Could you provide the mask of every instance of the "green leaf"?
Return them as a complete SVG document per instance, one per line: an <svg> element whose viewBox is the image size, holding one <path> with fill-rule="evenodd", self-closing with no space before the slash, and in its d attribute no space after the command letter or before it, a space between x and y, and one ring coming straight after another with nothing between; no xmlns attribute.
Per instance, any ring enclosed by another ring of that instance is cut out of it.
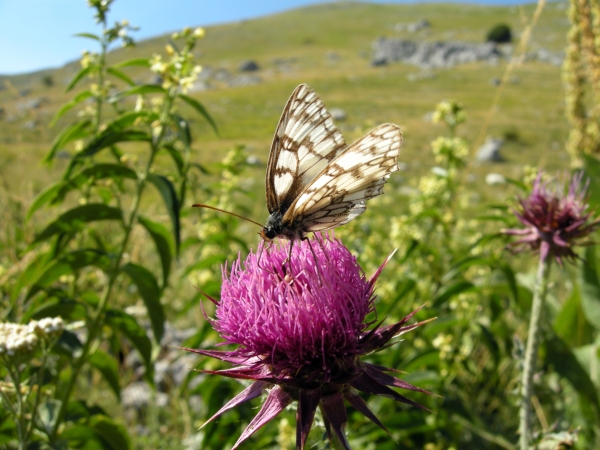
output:
<svg viewBox="0 0 600 450"><path fill-rule="evenodd" d="M122 221L122 213L120 209L102 204L88 204L76 207L64 213L46 227L35 239L33 243L39 243L59 233L66 233L76 231L82 229L86 223L102 220L117 220Z"/></svg>
<svg viewBox="0 0 600 450"><path fill-rule="evenodd" d="M49 258L50 258L47 253L43 253L36 255L31 252L26 255L30 261L29 263L19 276L12 290L11 299L11 303L15 303L20 294L22 289L32 284L46 266Z"/></svg>
<svg viewBox="0 0 600 450"><path fill-rule="evenodd" d="M515 304L519 302L519 291L517 283L515 274L510 265L506 264L499 264L499 268L502 272L507 283L511 293L512 293Z"/></svg>
<svg viewBox="0 0 600 450"><path fill-rule="evenodd" d="M181 93L177 95L185 102L197 111L200 115L204 117L211 126L217 135L219 135L218 129L216 124L205 108L201 103L194 99Z"/></svg>
<svg viewBox="0 0 600 450"><path fill-rule="evenodd" d="M63 182L61 181L49 185L37 195L34 199L27 212L25 217L25 221L28 221L34 213L46 204L54 200L59 192L63 186Z"/></svg>
<svg viewBox="0 0 600 450"><path fill-rule="evenodd" d="M135 95L154 94L165 94L168 92L160 86L154 85L137 85L128 89L117 94L111 98L112 103L113 102L119 101L129 96Z"/></svg>
<svg viewBox="0 0 600 450"><path fill-rule="evenodd" d="M180 153L176 148L171 145L164 145L164 146L160 148L163 149L169 153L174 162L179 174L181 175L184 167L184 162L183 158Z"/></svg>
<svg viewBox="0 0 600 450"><path fill-rule="evenodd" d="M68 402L67 410L65 416L65 421L69 421L73 422L80 421L86 421L92 417L96 415L108 415L101 407L96 404L87 405L86 400L72 400Z"/></svg>
<svg viewBox="0 0 600 450"><path fill-rule="evenodd" d="M144 328L136 322L135 318L123 311L114 309L109 309L106 313L106 323L114 329L124 335L139 352L145 365L147 374L152 374L153 370L152 361L152 345L151 341L148 337Z"/></svg>
<svg viewBox="0 0 600 450"><path fill-rule="evenodd" d="M57 353L61 353L68 356L73 359L78 358L82 352L83 346L76 334L71 331L67 330L63 330L55 347Z"/></svg>
<svg viewBox="0 0 600 450"><path fill-rule="evenodd" d="M580 290L578 283L574 283L572 292L565 300L562 307L556 317L554 321L553 327L557 335L571 347L579 347L593 341L594 331L593 327L587 321L582 308Z"/></svg>
<svg viewBox="0 0 600 450"><path fill-rule="evenodd" d="M49 435L51 434L58 418L58 415L62 402L58 400L54 399L50 399L38 405L37 414L37 418L39 424L45 432Z"/></svg>
<svg viewBox="0 0 600 450"><path fill-rule="evenodd" d="M546 337L545 344L546 351L545 354L545 364L549 365L553 365L555 371L564 378L569 381L575 390L594 405L596 410L596 414L600 414L600 405L597 392L594 384L587 373L571 350L558 336L552 334Z"/></svg>
<svg viewBox="0 0 600 450"><path fill-rule="evenodd" d="M102 40L97 35L90 33L78 33L73 36L78 37L82 37L98 41L100 42Z"/></svg>
<svg viewBox="0 0 600 450"><path fill-rule="evenodd" d="M164 333L164 328L165 318L163 308L160 299L161 292L156 279L152 273L144 267L133 263L127 263L121 267L121 271L127 274L137 287L147 309L156 341L159 343Z"/></svg>
<svg viewBox="0 0 600 450"><path fill-rule="evenodd" d="M443 276L442 281L445 283L453 279L458 275L462 273L467 269L473 266L482 265L486 266L490 263L487 258L476 256L470 256L453 264L446 274Z"/></svg>
<svg viewBox="0 0 600 450"><path fill-rule="evenodd" d="M107 124L107 130L110 129L116 131L124 129L133 126L142 119L146 122L152 122L158 119L158 114L150 111L143 110L141 111L132 111L124 113L120 115L111 122Z"/></svg>
<svg viewBox="0 0 600 450"><path fill-rule="evenodd" d="M194 263L187 266L182 275L184 277L195 271L204 269L209 268L217 264L221 264L227 257L227 255L223 253L212 255L204 258Z"/></svg>
<svg viewBox="0 0 600 450"><path fill-rule="evenodd" d="M598 329L600 329L600 279L598 275L598 267L596 254L596 250L594 246L590 246L585 248L585 255L579 266L579 277L581 300L581 305L584 313L588 321Z"/></svg>
<svg viewBox="0 0 600 450"><path fill-rule="evenodd" d="M121 62L113 65L113 67L120 68L134 66L150 67L151 65L148 58L136 58L138 59L133 59Z"/></svg>
<svg viewBox="0 0 600 450"><path fill-rule="evenodd" d="M94 352L94 353L88 356L88 360L89 364L100 372L118 399L120 399L120 383L119 381L120 377L117 362L109 354L98 348Z"/></svg>
<svg viewBox="0 0 600 450"><path fill-rule="evenodd" d="M88 126L92 123L88 120L83 120L85 121L76 122L63 129L55 139L49 151L43 160L43 163L48 163L53 160L57 152L63 149L66 144L72 141L86 137L89 133Z"/></svg>
<svg viewBox="0 0 600 450"><path fill-rule="evenodd" d="M149 134L144 131L128 129L118 130L110 127L95 138L82 150L77 155L78 158L93 156L103 149L111 146L120 142L136 142L143 141L150 142L151 138Z"/></svg>
<svg viewBox="0 0 600 450"><path fill-rule="evenodd" d="M75 272L75 271L88 266L95 266L105 271L110 267L110 259L106 253L95 249L82 249L64 254L52 261L48 267L42 272L31 288L25 299L29 299L43 288L49 285L64 275Z"/></svg>
<svg viewBox="0 0 600 450"><path fill-rule="evenodd" d="M99 163L84 169L77 173L67 180L62 181L56 197L58 199L62 199L70 191L78 189L94 180L107 179L116 179L125 178L135 180L139 179L137 173L133 170L123 165L107 163Z"/></svg>
<svg viewBox="0 0 600 450"><path fill-rule="evenodd" d="M600 206L600 160L593 156L585 154L582 155L584 163L584 169L589 181L589 185L587 193L587 199L589 203L593 208L598 209Z"/></svg>
<svg viewBox="0 0 600 450"><path fill-rule="evenodd" d="M46 317L55 317L59 316L70 321L85 320L87 311L85 305L85 304L77 301L65 299L53 299L40 305L36 309L25 315L25 319L30 319L39 320Z"/></svg>
<svg viewBox="0 0 600 450"><path fill-rule="evenodd" d="M106 69L108 73L118 78L123 81L127 84L131 86L137 85L136 84L131 78L121 71L114 67L110 67Z"/></svg>
<svg viewBox="0 0 600 450"><path fill-rule="evenodd" d="M78 83L90 73L94 66L90 65L89 66L81 69L73 78L65 90L65 92L68 92L72 90Z"/></svg>
<svg viewBox="0 0 600 450"><path fill-rule="evenodd" d="M434 307L439 307L447 301L454 296L464 292L469 291L475 289L475 287L472 283L467 281L461 280L451 285L435 297L432 302Z"/></svg>
<svg viewBox="0 0 600 450"><path fill-rule="evenodd" d="M60 434L61 439L67 440L69 444L67 448L72 448L80 450L104 450L103 446L97 441L97 437L92 428L88 426L79 424L72 426L72 423L69 423L65 431Z"/></svg>
<svg viewBox="0 0 600 450"><path fill-rule="evenodd" d="M93 95L88 89L77 94L73 99L62 106L55 115L49 125L51 127L67 112L80 103L90 98Z"/></svg>
<svg viewBox="0 0 600 450"><path fill-rule="evenodd" d="M94 416L90 422L90 425L96 434L102 441L107 448L113 450L129 450L131 447L129 437L124 427L118 424L105 416Z"/></svg>
<svg viewBox="0 0 600 450"><path fill-rule="evenodd" d="M180 228L179 203L175 189L172 183L165 177L161 175L149 174L147 180L153 184L157 188L163 199L172 223L176 254L179 254L181 239Z"/></svg>
<svg viewBox="0 0 600 450"><path fill-rule="evenodd" d="M167 228L162 224L155 222L141 215L138 218L138 222L148 231L156 246L161 262L163 277L161 290L164 290L168 283L168 279L170 271L172 259L174 252L174 247L172 243L171 234Z"/></svg>
<svg viewBox="0 0 600 450"><path fill-rule="evenodd" d="M192 139L188 123L185 119L180 116L173 114L171 117L172 122L177 129L180 138L186 148L190 146L192 142Z"/></svg>

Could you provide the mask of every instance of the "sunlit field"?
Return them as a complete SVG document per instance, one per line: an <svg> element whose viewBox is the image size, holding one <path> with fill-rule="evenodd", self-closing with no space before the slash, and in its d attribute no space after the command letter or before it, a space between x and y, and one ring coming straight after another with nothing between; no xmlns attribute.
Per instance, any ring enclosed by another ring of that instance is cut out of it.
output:
<svg viewBox="0 0 600 450"><path fill-rule="evenodd" d="M600 181L598 131L600 11L594 2L557 2L505 7L448 4L386 5L346 2L322 4L256 19L182 31L139 42L126 17L113 17L109 2L88 1L105 33L79 35L88 52L62 68L0 78L0 315L0 449L328 449L600 449L599 357L600 285L596 251ZM459 46L485 43L495 26L505 24L512 33L511 43L490 43L497 57L429 67L408 62L374 63L375 41L381 38ZM335 148L345 159L319 153L317 172L279 143L269 161L273 136L289 96L293 98L280 127L283 142L303 141L306 148ZM313 110L334 121L325 124L305 117ZM497 152L485 158L483 147L497 144ZM349 145L364 136L370 146ZM262 228L273 211L281 217ZM367 211L354 219L364 198ZM326 194L313 187L327 185Z"/></svg>

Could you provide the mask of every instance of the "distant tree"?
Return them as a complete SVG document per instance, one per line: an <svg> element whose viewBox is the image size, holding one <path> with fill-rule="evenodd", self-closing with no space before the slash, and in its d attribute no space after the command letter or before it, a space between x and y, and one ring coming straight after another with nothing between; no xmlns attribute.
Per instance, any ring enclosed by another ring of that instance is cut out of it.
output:
<svg viewBox="0 0 600 450"><path fill-rule="evenodd" d="M44 75L41 79L42 84L46 87L52 87L54 84L54 80L52 76L53 75Z"/></svg>
<svg viewBox="0 0 600 450"><path fill-rule="evenodd" d="M503 43L510 43L512 40L512 35L511 30L509 26L505 24L497 24L488 31L486 38L486 42Z"/></svg>

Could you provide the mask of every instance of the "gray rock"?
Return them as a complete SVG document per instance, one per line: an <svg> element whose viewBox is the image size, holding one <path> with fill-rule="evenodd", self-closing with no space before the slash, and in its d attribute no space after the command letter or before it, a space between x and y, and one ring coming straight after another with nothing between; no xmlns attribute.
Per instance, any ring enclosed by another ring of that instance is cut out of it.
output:
<svg viewBox="0 0 600 450"><path fill-rule="evenodd" d="M401 39L394 39L380 38L373 43L373 56L371 62L373 66L396 62L402 62L424 68L439 68L450 67L460 64L484 61L495 63L502 56L493 43L482 43L478 44L459 42L418 42Z"/></svg>
<svg viewBox="0 0 600 450"><path fill-rule="evenodd" d="M258 84L262 82L261 78L257 76L248 74L244 74L233 77L228 81L228 85L231 87L249 86Z"/></svg>
<svg viewBox="0 0 600 450"><path fill-rule="evenodd" d="M494 77L490 79L489 83L493 86L498 86L502 83L501 82L500 78Z"/></svg>
<svg viewBox="0 0 600 450"><path fill-rule="evenodd" d="M331 115L333 120L338 121L342 121L346 120L347 116L346 112L343 109L339 108L331 108L329 111Z"/></svg>
<svg viewBox="0 0 600 450"><path fill-rule="evenodd" d="M492 138L488 138L484 144L478 149L476 156L476 160L479 162L500 162L504 160L500 153L500 151L504 143L503 139Z"/></svg>
<svg viewBox="0 0 600 450"><path fill-rule="evenodd" d="M140 420L150 405L154 404L160 408L164 408L168 406L169 396L165 393L155 392L150 388L146 382L133 382L121 390L121 403L124 409L124 413L129 420L134 421Z"/></svg>
<svg viewBox="0 0 600 450"><path fill-rule="evenodd" d="M245 60L239 65L238 70L241 72L252 72L260 70L259 66L255 61L251 60Z"/></svg>
<svg viewBox="0 0 600 450"><path fill-rule="evenodd" d="M192 93L197 92L205 91L211 89L211 86L212 87L210 83L206 81L196 80L193 85L189 88L188 92Z"/></svg>
<svg viewBox="0 0 600 450"><path fill-rule="evenodd" d="M534 58L542 62L546 62L551 64L555 66L561 66L563 62L564 58L564 52L559 52L555 53L548 50L542 48L535 53Z"/></svg>
<svg viewBox="0 0 600 450"><path fill-rule="evenodd" d="M220 69L216 69L213 73L212 78L217 81L221 81L225 82L231 78L231 74L228 70L223 68L218 68Z"/></svg>
<svg viewBox="0 0 600 450"><path fill-rule="evenodd" d="M406 30L411 33L415 33L421 30L430 28L430 24L428 20L424 19L422 19L416 22L412 23L411 23L406 26Z"/></svg>
<svg viewBox="0 0 600 450"><path fill-rule="evenodd" d="M340 59L340 55L336 52L332 51L325 53L325 59L330 62L336 62Z"/></svg>
<svg viewBox="0 0 600 450"><path fill-rule="evenodd" d="M392 28L396 31L399 32L403 31L407 31L411 33L415 33L421 30L430 28L430 22L424 18L420 20L412 23L398 23Z"/></svg>
<svg viewBox="0 0 600 450"><path fill-rule="evenodd" d="M16 104L18 111L22 112L31 110L38 109L44 104L48 103L50 101L45 97L38 97L25 102L20 102Z"/></svg>

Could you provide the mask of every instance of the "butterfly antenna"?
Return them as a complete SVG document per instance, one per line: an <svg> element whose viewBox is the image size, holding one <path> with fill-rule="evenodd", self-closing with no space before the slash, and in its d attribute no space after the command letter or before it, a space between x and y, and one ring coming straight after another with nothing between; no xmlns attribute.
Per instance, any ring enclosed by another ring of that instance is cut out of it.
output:
<svg viewBox="0 0 600 450"><path fill-rule="evenodd" d="M259 226L259 227L263 228L263 225L259 223L247 218L237 214L221 209L211 206L203 204L193 204L192 207L206 208L231 215L249 222Z"/></svg>

